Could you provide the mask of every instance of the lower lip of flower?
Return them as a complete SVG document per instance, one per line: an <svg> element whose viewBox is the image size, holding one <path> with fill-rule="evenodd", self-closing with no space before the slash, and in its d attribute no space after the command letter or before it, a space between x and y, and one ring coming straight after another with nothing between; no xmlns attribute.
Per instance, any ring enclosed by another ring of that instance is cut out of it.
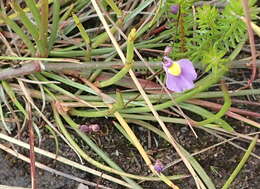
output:
<svg viewBox="0 0 260 189"><path fill-rule="evenodd" d="M181 73L181 68L179 64L175 62L168 68L168 72L173 75L175 76L179 76Z"/></svg>

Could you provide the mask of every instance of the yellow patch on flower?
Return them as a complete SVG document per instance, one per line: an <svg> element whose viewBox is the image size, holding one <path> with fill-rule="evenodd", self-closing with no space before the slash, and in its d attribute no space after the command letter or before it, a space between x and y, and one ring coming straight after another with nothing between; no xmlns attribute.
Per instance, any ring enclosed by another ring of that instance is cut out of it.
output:
<svg viewBox="0 0 260 189"><path fill-rule="evenodd" d="M173 75L175 76L179 76L181 73L181 68L179 64L175 62L168 68L168 72Z"/></svg>

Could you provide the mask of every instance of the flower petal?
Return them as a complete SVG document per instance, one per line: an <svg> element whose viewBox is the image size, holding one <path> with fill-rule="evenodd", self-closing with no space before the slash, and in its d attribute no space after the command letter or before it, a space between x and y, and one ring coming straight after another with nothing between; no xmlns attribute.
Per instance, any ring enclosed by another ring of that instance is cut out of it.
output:
<svg viewBox="0 0 260 189"><path fill-rule="evenodd" d="M193 81L186 78L182 75L178 76L174 76L168 73L167 74L166 83L166 87L170 90L176 92L182 92L186 90L188 90L194 88L194 84Z"/></svg>
<svg viewBox="0 0 260 189"><path fill-rule="evenodd" d="M195 85L194 84L193 80L190 80L183 75L182 76L181 74L180 79L182 82L182 90L184 91L189 90L193 88L194 88Z"/></svg>
<svg viewBox="0 0 260 189"><path fill-rule="evenodd" d="M167 72L166 82L166 86L169 90L177 92L181 92L182 90L181 86L177 84L179 83L175 82L177 81L177 77L172 75L168 73Z"/></svg>
<svg viewBox="0 0 260 189"><path fill-rule="evenodd" d="M194 67L192 62L190 60L186 59L182 59L178 61L177 60L177 64L178 62L181 68L182 74L180 75L182 75L186 78L193 81L194 80L197 78L197 74Z"/></svg>

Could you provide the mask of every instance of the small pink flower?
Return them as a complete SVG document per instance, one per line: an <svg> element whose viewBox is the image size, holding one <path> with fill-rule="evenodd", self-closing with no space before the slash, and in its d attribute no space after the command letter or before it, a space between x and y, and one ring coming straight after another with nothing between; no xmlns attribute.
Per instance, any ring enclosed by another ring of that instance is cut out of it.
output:
<svg viewBox="0 0 260 189"><path fill-rule="evenodd" d="M187 59L182 59L177 61L173 61L173 60L166 56L163 59L163 67L166 73L166 87L170 90L176 92L181 92L194 88L194 80L196 80L197 76L197 74L191 61Z"/></svg>
<svg viewBox="0 0 260 189"><path fill-rule="evenodd" d="M100 131L100 126L97 124L94 124L90 125L90 126L93 132L97 132Z"/></svg>
<svg viewBox="0 0 260 189"><path fill-rule="evenodd" d="M171 8L171 13L176 14L179 12L179 5L175 4L176 5L171 5L170 10Z"/></svg>
<svg viewBox="0 0 260 189"><path fill-rule="evenodd" d="M100 131L100 126L97 124L93 124L89 125L81 125L80 127L80 131L87 133L92 132L96 132Z"/></svg>

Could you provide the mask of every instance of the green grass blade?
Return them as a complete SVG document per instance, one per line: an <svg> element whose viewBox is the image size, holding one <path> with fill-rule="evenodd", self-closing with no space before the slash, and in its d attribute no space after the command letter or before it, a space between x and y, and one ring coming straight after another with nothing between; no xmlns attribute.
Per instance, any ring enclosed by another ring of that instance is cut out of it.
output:
<svg viewBox="0 0 260 189"><path fill-rule="evenodd" d="M179 104L181 108L182 108L195 113L200 115L209 119L216 116L212 113L203 108L196 105L186 103L183 103ZM234 129L225 121L220 118L218 118L211 121L217 124L223 128L228 131L231 131L231 133Z"/></svg>
<svg viewBox="0 0 260 189"><path fill-rule="evenodd" d="M235 169L232 173L231 175L222 188L223 189L228 189L229 187L236 177L245 164L256 144L258 136L255 136L251 143L250 144L246 152L239 163Z"/></svg>
<svg viewBox="0 0 260 189"><path fill-rule="evenodd" d="M33 44L30 39L18 25L12 20L2 13L0 13L0 19L2 19L16 34L21 38L28 48L31 54L35 56L36 50Z"/></svg>
<svg viewBox="0 0 260 189"><path fill-rule="evenodd" d="M0 84L0 118L3 125L6 131L10 134L11 134L11 132L10 128L7 124L5 120L5 116L4 115L2 103L4 103L4 101L6 101L5 95L4 92L3 88Z"/></svg>
<svg viewBox="0 0 260 189"><path fill-rule="evenodd" d="M25 0L25 2L30 10L33 16L33 18L34 18L37 25L38 27L40 24L40 13L38 7L37 9L37 5L35 1L33 0Z"/></svg>
<svg viewBox="0 0 260 189"><path fill-rule="evenodd" d="M20 111L27 117L28 115L26 111L19 101L17 99L13 90L12 89L12 88L7 81L2 81L2 85L4 89L14 104L19 110Z"/></svg>
<svg viewBox="0 0 260 189"><path fill-rule="evenodd" d="M84 26L82 25L79 19L76 14L72 14L72 16L76 25L79 30L81 35L84 40L86 45L89 46L90 44L90 39L86 31L85 30Z"/></svg>
<svg viewBox="0 0 260 189"><path fill-rule="evenodd" d="M126 24L128 22L135 17L142 11L147 7L153 2L155 1L153 0L147 0L142 3L140 4L139 5L136 9L126 16L125 21Z"/></svg>
<svg viewBox="0 0 260 189"><path fill-rule="evenodd" d="M32 36L33 37L39 51L42 54L45 50L44 44L40 41L38 40L39 38L39 31L37 29L36 25L33 24L23 10L15 1L11 4L12 6L12 7L15 11L20 19L24 25L25 27Z"/></svg>
<svg viewBox="0 0 260 189"><path fill-rule="evenodd" d="M16 1L13 1L11 4L12 8L17 14L17 15L24 25L29 32L33 37L36 41L37 40L39 35L38 32L36 25L31 22L29 18L25 13L23 10Z"/></svg>
<svg viewBox="0 0 260 189"><path fill-rule="evenodd" d="M42 72L43 75L47 77L61 82L73 87L77 88L81 90L89 93L97 95L95 94L97 93L90 88L85 85L81 84L77 82L75 82L71 80L64 78L55 74L46 72Z"/></svg>
<svg viewBox="0 0 260 189"><path fill-rule="evenodd" d="M51 32L49 40L48 45L49 50L51 50L54 44L58 34L59 23L60 19L60 1L57 0L53 2L53 6L52 8L53 12L52 19Z"/></svg>
<svg viewBox="0 0 260 189"><path fill-rule="evenodd" d="M231 99L228 93L227 89L223 83L221 86L221 90L222 89L224 96L224 104L218 113L211 117L203 121L197 123L200 125L208 124L209 123L213 122L218 119L219 119L228 111L231 106L232 102L231 103Z"/></svg>
<svg viewBox="0 0 260 189"><path fill-rule="evenodd" d="M117 15L119 17L123 15L121 10L120 10L116 4L113 0L105 0L107 3L111 8Z"/></svg>

